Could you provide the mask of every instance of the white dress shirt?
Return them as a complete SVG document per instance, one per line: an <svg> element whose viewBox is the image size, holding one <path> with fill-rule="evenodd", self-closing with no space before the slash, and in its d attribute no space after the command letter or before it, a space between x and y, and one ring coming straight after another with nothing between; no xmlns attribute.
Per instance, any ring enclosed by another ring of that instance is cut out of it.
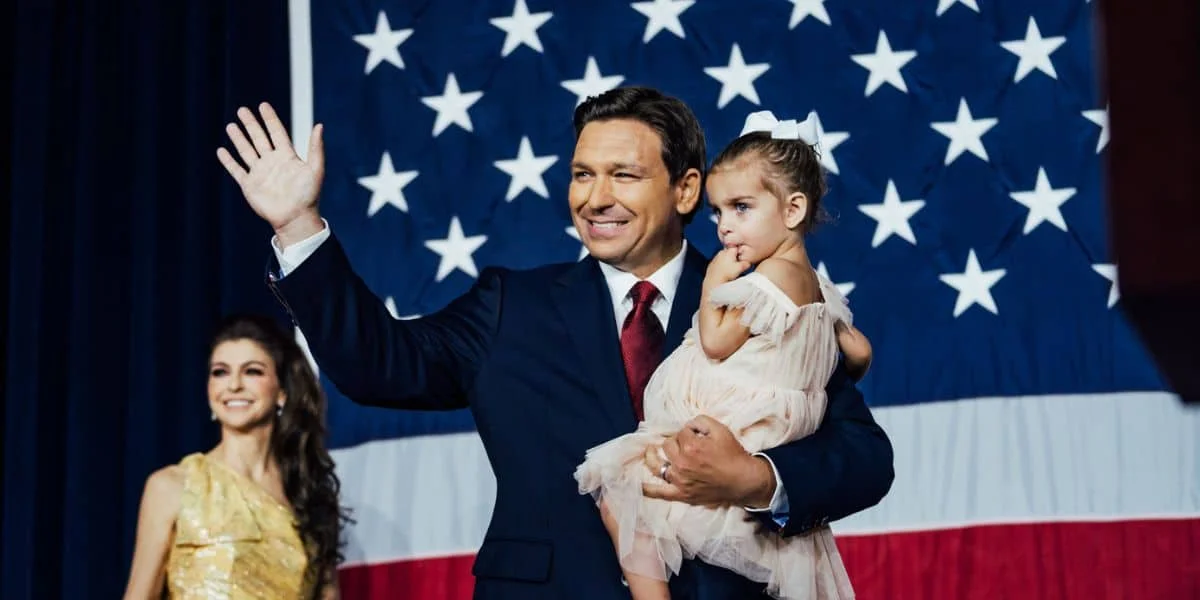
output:
<svg viewBox="0 0 1200 600"><path fill-rule="evenodd" d="M683 270L687 246L686 240L680 252L646 279L660 292L651 305L651 309L665 331L669 322L671 309ZM599 262L600 269L610 292L618 334L621 330L628 315L633 308L633 300L630 294L633 288L640 280L633 274L620 270L604 262Z"/></svg>
<svg viewBox="0 0 1200 600"><path fill-rule="evenodd" d="M683 271L688 244L685 239L678 254L647 278L660 292L651 305L652 311L666 332L679 281ZM618 336L626 316L634 306L629 293L639 280L635 275L620 270L603 262L598 262L610 292ZM280 265L280 277L285 277L316 251L319 246L332 235L328 223L322 219L324 227L321 231L284 249L279 248L277 237L272 237L271 244ZM754 454L766 460L773 470L776 482L775 491L769 506L765 508L745 508L752 512L771 512L775 521L782 526L786 523L788 510L787 498L778 470L769 457L762 453Z"/></svg>

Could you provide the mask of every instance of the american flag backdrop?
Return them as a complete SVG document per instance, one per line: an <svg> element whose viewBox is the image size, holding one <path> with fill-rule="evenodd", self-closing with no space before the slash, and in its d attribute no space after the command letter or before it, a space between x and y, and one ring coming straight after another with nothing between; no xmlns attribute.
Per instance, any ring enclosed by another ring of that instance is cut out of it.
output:
<svg viewBox="0 0 1200 600"><path fill-rule="evenodd" d="M571 112L580 100L618 85L647 84L681 98L693 108L707 132L710 158L737 135L748 112L767 108L783 119L816 113L831 188L825 204L833 219L808 242L815 261L847 293L858 324L874 343L877 361L860 387L895 446L896 483L882 504L832 525L860 598L1200 598L1200 414L1171 396L1122 314L1115 269L1106 240L1103 179L1109 117L1097 66L1099 37L1094 5L1085 0L448 0L290 0L293 133L301 150L314 123L325 123L327 173L321 207L359 274L400 319L432 313L468 288L487 264L522 267L581 258L565 201L573 139ZM332 440L346 501L356 513L341 583L346 598L469 598L472 559L490 517L495 483L469 414L401 412L355 406L328 383ZM707 254L716 248L713 222L695 220L687 237Z"/></svg>

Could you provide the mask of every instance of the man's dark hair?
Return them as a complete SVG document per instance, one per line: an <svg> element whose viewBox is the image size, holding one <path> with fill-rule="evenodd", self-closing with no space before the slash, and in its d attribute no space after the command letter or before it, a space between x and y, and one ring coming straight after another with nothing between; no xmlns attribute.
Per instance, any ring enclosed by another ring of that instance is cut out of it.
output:
<svg viewBox="0 0 1200 600"><path fill-rule="evenodd" d="M640 121L657 132L662 146L662 159L668 171L670 184L675 184L690 168L695 168L701 175L700 184L703 185L706 164L706 148L703 130L691 109L681 101L652 88L636 86L617 87L598 96L590 97L576 108L573 121L577 140L585 125L591 122L618 119L628 119ZM685 225L690 222L704 202L698 201L693 211L683 217Z"/></svg>

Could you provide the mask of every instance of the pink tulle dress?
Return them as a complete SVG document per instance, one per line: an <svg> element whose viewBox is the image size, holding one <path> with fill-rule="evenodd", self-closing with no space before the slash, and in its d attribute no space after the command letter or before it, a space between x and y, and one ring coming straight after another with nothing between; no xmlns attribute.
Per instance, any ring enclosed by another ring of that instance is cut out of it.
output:
<svg viewBox="0 0 1200 600"><path fill-rule="evenodd" d="M764 275L753 272L713 289L709 301L716 305L743 308L742 321L753 334L743 346L723 361L710 360L701 348L695 319L680 345L658 368L645 388L645 419L636 431L590 449L575 474L580 492L602 498L619 524L618 558L627 571L662 580L678 572L682 560L695 558L709 564L724 567L765 585L771 597L803 600L852 599L854 594L829 526L786 538L762 530L742 507L709 508L642 497L641 486L644 481L661 481L644 466L643 456L648 446L660 444L666 435L677 433L690 418L705 414L727 425L748 452L763 451L814 433L823 417L827 401L825 387L839 357L834 324L853 320L846 301L833 284L818 274L824 301L799 307Z"/></svg>

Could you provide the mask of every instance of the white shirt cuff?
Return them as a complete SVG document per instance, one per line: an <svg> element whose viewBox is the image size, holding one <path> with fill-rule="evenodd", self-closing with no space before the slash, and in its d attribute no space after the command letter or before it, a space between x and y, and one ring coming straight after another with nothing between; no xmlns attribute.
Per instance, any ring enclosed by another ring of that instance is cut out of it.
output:
<svg viewBox="0 0 1200 600"><path fill-rule="evenodd" d="M292 272L305 260L315 252L322 243L330 237L331 231L327 222L322 217L323 228L322 230L303 240L289 246L285 249L280 248L277 235L271 238L271 245L280 266L280 278L285 277Z"/></svg>
<svg viewBox="0 0 1200 600"><path fill-rule="evenodd" d="M778 470L770 457L763 453L759 452L752 455L766 460L772 469L776 481L775 491L768 507L762 508L743 507L749 512L770 512L775 517L777 521L781 518L786 520L790 508L786 492Z"/></svg>

